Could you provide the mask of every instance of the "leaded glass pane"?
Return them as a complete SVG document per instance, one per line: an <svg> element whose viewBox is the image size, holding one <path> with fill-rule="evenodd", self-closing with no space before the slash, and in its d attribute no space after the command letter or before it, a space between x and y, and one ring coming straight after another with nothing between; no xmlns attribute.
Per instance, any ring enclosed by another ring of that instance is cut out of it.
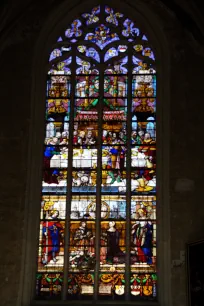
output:
<svg viewBox="0 0 204 306"><path fill-rule="evenodd" d="M135 22L109 6L100 5L93 8L90 12L86 12L70 23L58 39L49 57L49 65L47 78L44 149L43 154L42 185L39 239L36 281L36 299L57 299L78 300L86 299L105 300L144 300L157 300L156 231L156 79L155 56L146 36L137 26Z"/></svg>

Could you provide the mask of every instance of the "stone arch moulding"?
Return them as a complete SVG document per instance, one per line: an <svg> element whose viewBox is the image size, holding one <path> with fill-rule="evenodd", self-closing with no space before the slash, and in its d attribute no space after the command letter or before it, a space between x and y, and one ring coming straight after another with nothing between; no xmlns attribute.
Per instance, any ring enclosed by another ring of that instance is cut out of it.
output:
<svg viewBox="0 0 204 306"><path fill-rule="evenodd" d="M69 1L61 5L47 18L39 36L34 52L33 62L31 102L31 118L29 152L29 159L27 167L28 171L27 176L27 186L25 204L25 230L24 243L22 247L22 264L20 285L19 289L18 306L27 306L35 304L32 300L34 291L34 278L36 267L36 253L38 241L38 234L40 203L41 177L43 144L44 128L44 104L46 88L46 78L48 57L53 44L61 31L76 17L80 14L90 10L97 4L96 1L90 0L88 1ZM170 256L169 201L169 109L170 92L169 87L170 74L169 67L170 58L169 49L166 39L162 30L162 25L155 14L148 6L147 1L145 4L139 1L118 1L110 0L107 4L117 9L125 14L130 18L134 19L137 24L149 36L156 54L157 62L157 77L158 81L157 96L157 115L159 119L157 123L157 160L159 161L157 169L158 202L158 246L157 250L158 258L158 304L162 306L171 306L171 289Z"/></svg>

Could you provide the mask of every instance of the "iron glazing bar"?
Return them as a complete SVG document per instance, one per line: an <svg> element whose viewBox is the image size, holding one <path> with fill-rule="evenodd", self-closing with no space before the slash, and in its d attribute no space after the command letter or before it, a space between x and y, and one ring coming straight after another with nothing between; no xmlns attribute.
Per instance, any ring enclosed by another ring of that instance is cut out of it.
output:
<svg viewBox="0 0 204 306"><path fill-rule="evenodd" d="M128 87L127 110L127 143L126 166L126 201L126 256L125 260L126 265L125 274L125 299L129 301L130 295L130 268L131 262L130 258L131 244L131 193L131 140L132 118L131 114L132 96L132 44L128 44Z"/></svg>
<svg viewBox="0 0 204 306"><path fill-rule="evenodd" d="M69 258L69 252L70 230L70 218L71 208L72 186L72 168L73 146L73 140L74 118L74 114L75 92L75 85L76 63L76 49L74 45L73 46L72 58L71 69L71 89L70 102L69 133L68 156L67 182L67 187L66 210L65 228L64 249L64 265L63 278L64 276L62 295L62 300L66 300L67 298L68 286L68 280Z"/></svg>

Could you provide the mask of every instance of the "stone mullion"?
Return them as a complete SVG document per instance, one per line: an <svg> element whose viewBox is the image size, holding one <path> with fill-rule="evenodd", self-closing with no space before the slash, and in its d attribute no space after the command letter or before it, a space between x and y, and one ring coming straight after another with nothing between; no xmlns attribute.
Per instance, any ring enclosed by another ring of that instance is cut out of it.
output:
<svg viewBox="0 0 204 306"><path fill-rule="evenodd" d="M75 95L76 73L76 49L74 45L73 48L72 56L71 71L71 89L70 102L69 133L68 156L68 162L67 177L67 181L66 214L65 225L64 258L64 269L63 273L64 277L62 295L62 300L66 300L67 298L68 286L68 281L69 259L69 255L70 233L70 221L71 209L72 187L72 169L73 147L73 140L74 118L74 113Z"/></svg>
<svg viewBox="0 0 204 306"><path fill-rule="evenodd" d="M94 280L94 301L98 300L99 286L100 259L100 244L101 222L101 195L102 173L102 133L103 111L103 107L104 85L104 53L102 50L100 55L99 78L99 90L98 113L98 135L97 158L97 174L96 197L96 218L95 222L96 222L95 249L96 263L95 267ZM102 3L100 7L101 8L100 13L100 21L102 24L104 20L105 22L105 7Z"/></svg>
<svg viewBox="0 0 204 306"><path fill-rule="evenodd" d="M100 243L101 221L101 195L102 173L102 133L103 111L103 107L104 85L104 72L103 65L100 66L99 77L99 87L98 120L98 136L97 157L97 176L96 197L96 245L95 243L96 251L96 260L94 289L94 299L97 300L98 298L99 281L100 259Z"/></svg>
<svg viewBox="0 0 204 306"><path fill-rule="evenodd" d="M130 259L131 241L131 222L130 224L131 216L131 133L132 125L131 127L132 119L131 113L132 99L132 44L128 44L128 72L127 95L127 143L126 166L126 219L126 255L125 262L126 266L125 271L125 296L126 300L129 300L130 296L130 267L131 263Z"/></svg>

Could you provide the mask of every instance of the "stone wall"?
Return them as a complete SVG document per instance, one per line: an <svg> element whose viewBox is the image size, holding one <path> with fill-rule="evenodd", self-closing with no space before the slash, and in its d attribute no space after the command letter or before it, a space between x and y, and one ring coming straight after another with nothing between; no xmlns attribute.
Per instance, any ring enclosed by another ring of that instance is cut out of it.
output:
<svg viewBox="0 0 204 306"><path fill-rule="evenodd" d="M30 109L31 79L31 63L30 58L32 51L26 42L6 49L2 55L1 62L1 68L0 83L1 89L0 93L1 107L1 120L0 147L2 176L0 184L1 193L0 216L1 245L0 250L0 289L1 305L16 305L19 291L19 287L22 253L22 247L23 231L25 231L24 223L25 199L26 185L28 145L28 137L30 118Z"/></svg>
<svg viewBox="0 0 204 306"><path fill-rule="evenodd" d="M171 228L171 252L172 260L180 259L180 252L185 250L185 243L201 239L204 237L203 228L204 208L202 204L202 181L204 164L202 158L204 152L202 147L199 143L202 138L203 130L202 126L203 118L204 106L202 102L204 97L203 83L204 79L203 71L204 65L204 58L197 55L186 47L184 59L182 63L175 63L172 68L172 81L171 120L170 128L171 132L170 159L170 206ZM186 305L186 266L172 266L172 295L175 302L174 305Z"/></svg>

